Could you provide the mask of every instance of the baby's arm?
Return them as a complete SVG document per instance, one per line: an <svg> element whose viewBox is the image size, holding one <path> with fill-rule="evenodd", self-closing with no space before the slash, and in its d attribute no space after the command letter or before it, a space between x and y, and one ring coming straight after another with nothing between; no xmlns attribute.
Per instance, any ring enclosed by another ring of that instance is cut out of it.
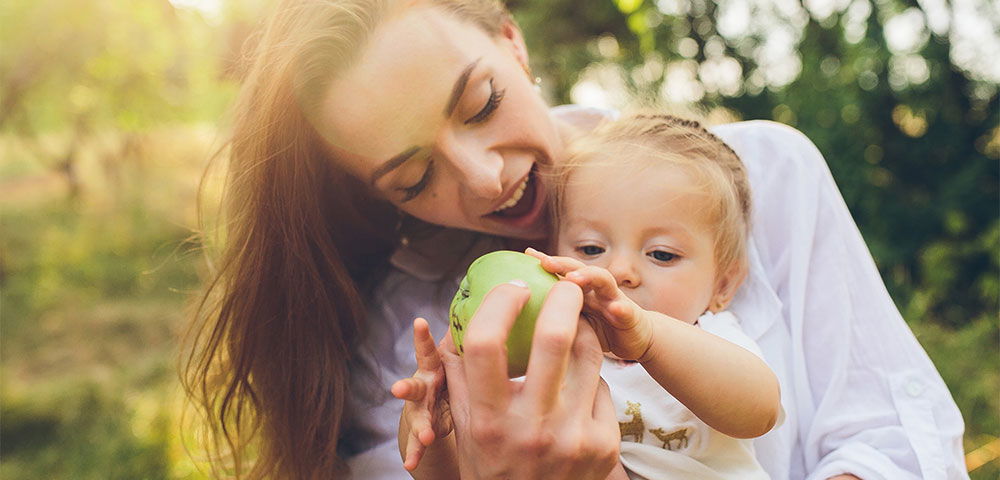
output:
<svg viewBox="0 0 1000 480"><path fill-rule="evenodd" d="M460 479L450 412L445 391L445 372L426 320L418 317L414 322L414 346L418 368L412 377L399 380L392 386L391 391L394 396L405 401L400 420L398 435L398 444L404 466L415 479Z"/></svg>
<svg viewBox="0 0 1000 480"><path fill-rule="evenodd" d="M777 377L761 359L746 349L697 327L660 313L642 309L628 298L618 287L613 277L607 270L566 257L551 257L530 249L529 254L537 257L546 270L563 276L583 288L585 302L584 313L594 323L605 349L624 359L638 361L655 380L703 421L717 431L736 438L753 438L768 432L776 423L780 409L780 391Z"/></svg>
<svg viewBox="0 0 1000 480"><path fill-rule="evenodd" d="M761 359L746 349L697 327L659 313L635 308L635 315L647 317L653 331L647 354L639 361L653 378L704 422L721 433L738 438L753 438L767 433L776 423L780 409L780 392L777 377Z"/></svg>
<svg viewBox="0 0 1000 480"><path fill-rule="evenodd" d="M619 461L609 474L606 480L631 480L619 458Z"/></svg>

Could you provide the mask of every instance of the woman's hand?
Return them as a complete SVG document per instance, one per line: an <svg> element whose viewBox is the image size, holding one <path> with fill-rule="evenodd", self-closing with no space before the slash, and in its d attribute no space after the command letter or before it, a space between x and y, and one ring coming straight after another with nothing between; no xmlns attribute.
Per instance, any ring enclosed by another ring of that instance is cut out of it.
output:
<svg viewBox="0 0 1000 480"><path fill-rule="evenodd" d="M392 385L391 391L394 396L405 401L401 418L398 441L405 468L411 472L415 470L426 450L436 439L445 438L452 430L452 421L446 392L445 371L426 319L418 318L414 321L413 330L415 353L418 368L412 377L399 380Z"/></svg>
<svg viewBox="0 0 1000 480"><path fill-rule="evenodd" d="M539 479L604 480L617 462L620 434L607 386L599 377L602 355L596 333L579 317L584 295L574 283L560 281L553 286L538 317L526 377L523 382L510 380L507 375L506 338L518 314L530 296L529 289L512 284L499 285L489 293L468 325L464 338L464 356L458 356L449 335L442 344L442 357L446 371L462 480L512 479L527 480Z"/></svg>
<svg viewBox="0 0 1000 480"><path fill-rule="evenodd" d="M570 257L550 256L536 250L529 248L524 252L539 259L544 269L578 285L584 293L584 316L590 320L601 342L602 349L610 352L622 359L643 361L652 344L653 330L650 317L618 288L616 280L608 270L596 266L588 265Z"/></svg>

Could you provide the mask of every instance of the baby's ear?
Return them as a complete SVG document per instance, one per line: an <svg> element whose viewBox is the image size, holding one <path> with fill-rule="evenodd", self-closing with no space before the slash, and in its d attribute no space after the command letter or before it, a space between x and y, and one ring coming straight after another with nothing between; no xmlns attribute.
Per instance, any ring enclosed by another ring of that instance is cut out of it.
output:
<svg viewBox="0 0 1000 480"><path fill-rule="evenodd" d="M748 273L748 267L746 262L737 262L734 263L722 272L717 279L715 291L709 306L709 310L715 313L725 310L734 297L739 287L745 280Z"/></svg>

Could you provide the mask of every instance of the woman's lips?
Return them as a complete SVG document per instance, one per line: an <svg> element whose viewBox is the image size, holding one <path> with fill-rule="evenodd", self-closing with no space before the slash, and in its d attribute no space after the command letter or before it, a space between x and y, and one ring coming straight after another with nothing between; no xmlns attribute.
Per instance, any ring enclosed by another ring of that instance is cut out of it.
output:
<svg viewBox="0 0 1000 480"><path fill-rule="evenodd" d="M524 191L520 198L515 205L494 213L496 216L508 218L516 218L527 214L533 207L536 194L535 180L530 172L525 184Z"/></svg>
<svg viewBox="0 0 1000 480"><path fill-rule="evenodd" d="M500 212L490 214L486 216L493 220L510 225L522 227L533 225L543 210L544 198L544 194L540 190L539 182L533 169L529 174L527 185L521 199L515 205Z"/></svg>

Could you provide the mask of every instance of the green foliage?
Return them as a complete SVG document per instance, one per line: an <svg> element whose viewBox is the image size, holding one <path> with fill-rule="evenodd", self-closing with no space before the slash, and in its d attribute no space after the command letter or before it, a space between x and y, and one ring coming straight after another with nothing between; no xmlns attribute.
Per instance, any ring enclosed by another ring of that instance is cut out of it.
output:
<svg viewBox="0 0 1000 480"><path fill-rule="evenodd" d="M85 131L108 126L123 131L137 131L158 124L216 117L227 96L218 95L219 67L211 47L220 44L201 17L189 11L175 9L166 1L119 2L112 0L92 0L84 4L71 0L14 0L0 4L0 44L4 45L5 55L0 56L0 130L11 129L29 135L52 129L73 128Z"/></svg>
<svg viewBox="0 0 1000 480"><path fill-rule="evenodd" d="M110 191L86 184L78 197L70 199L40 187L47 179L62 186L58 176L0 182L0 190L27 192L16 197L0 196L0 208L3 212L0 241L0 349L4 356L0 369L0 477L13 479L58 478L72 479L105 478L138 479L203 478L182 447L191 440L181 436L176 366L177 343L184 321L185 305L197 287L198 245L189 240L187 209L178 209L173 202L189 205L195 200L184 186L196 178L204 153L177 164L170 155L185 148L170 149L157 148L143 169L124 169L120 186ZM152 151L161 134L146 134L144 151ZM35 163L23 151L19 151L11 163ZM82 178L96 178L98 172L81 172ZM190 141L198 137L190 129L183 134Z"/></svg>
<svg viewBox="0 0 1000 480"><path fill-rule="evenodd" d="M138 436L133 430L125 402L111 394L109 390L95 384L64 387L53 396L5 401L1 414L4 419L0 433L4 439L2 474L9 479L66 478L81 479L171 479L167 451L169 440L170 417L162 409L146 427L150 433Z"/></svg>

